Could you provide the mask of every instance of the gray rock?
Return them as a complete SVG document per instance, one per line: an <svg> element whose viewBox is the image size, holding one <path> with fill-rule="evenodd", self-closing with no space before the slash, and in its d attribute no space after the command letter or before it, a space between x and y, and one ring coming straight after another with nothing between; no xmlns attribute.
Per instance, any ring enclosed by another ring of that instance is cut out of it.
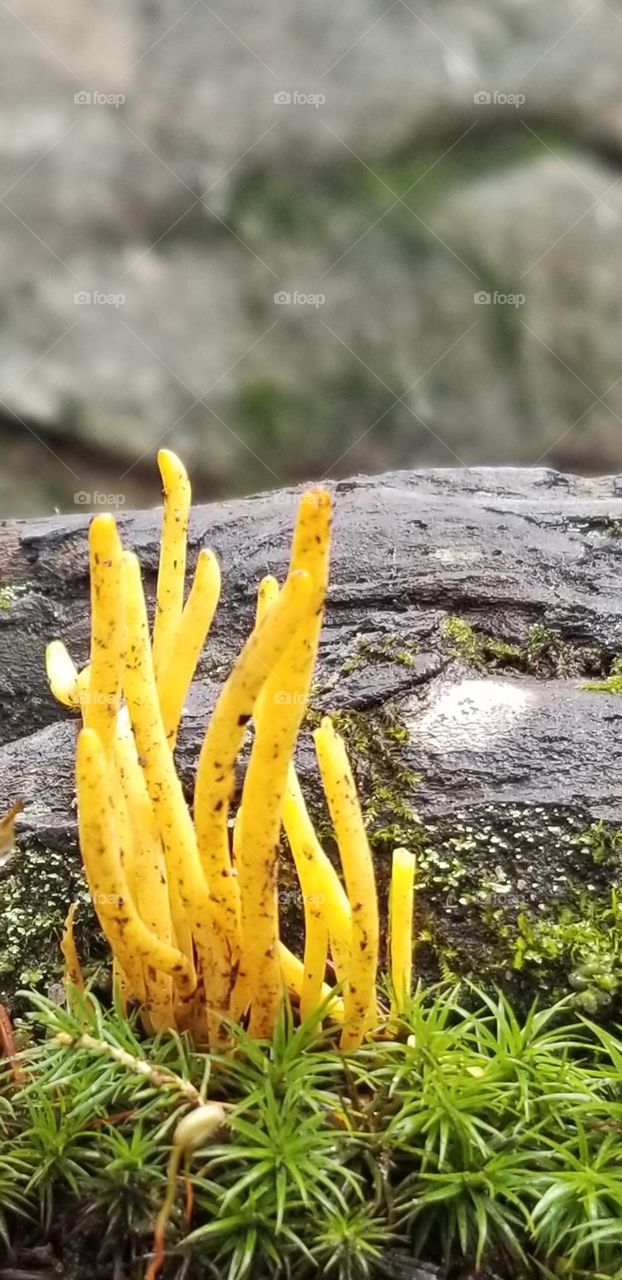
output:
<svg viewBox="0 0 622 1280"><path fill-rule="evenodd" d="M617 181L622 109L618 70L622 46L622 6L577 0L500 0L399 1L382 9L373 0L294 13L278 5L260 14L245 0L192 4L103 1L88 21L74 0L60 12L36 0L25 0L16 16L6 6L0 15L0 73L7 125L0 135L0 261L3 283L0 396L5 418L32 449L22 471L35 477L33 498L1 492L5 510L72 506L74 491L93 490L84 450L113 466L110 489L132 502L134 465L164 438L183 452L212 492L282 481L326 469L339 473L421 463L552 460L574 466L622 465L617 231L622 209ZM72 466L47 488L40 483L46 444ZM525 293L524 307L473 305L475 292ZM322 304L273 304L281 292L326 297ZM317 107L294 95L325 95ZM291 103L274 103L275 92L293 95Z"/></svg>

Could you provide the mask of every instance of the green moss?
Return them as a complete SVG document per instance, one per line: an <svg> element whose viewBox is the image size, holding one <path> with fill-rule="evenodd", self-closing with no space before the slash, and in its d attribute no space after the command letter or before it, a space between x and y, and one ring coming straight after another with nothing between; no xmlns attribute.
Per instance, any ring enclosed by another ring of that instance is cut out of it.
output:
<svg viewBox="0 0 622 1280"><path fill-rule="evenodd" d="M532 994L542 989L554 998L573 995L573 1003L589 1014L617 1012L622 991L622 904L611 884L622 880L622 832L601 820L573 834L572 826L548 826L553 842L539 846L545 865L537 862L518 878L507 866L505 883L482 883L475 895L484 903L487 889L490 896L479 917L489 934L488 961L499 969L499 980L505 968L521 975L521 983L527 983ZM538 902L538 893L518 899L517 888L537 888L545 885L548 901ZM514 847L522 845L517 831ZM507 902L499 901L499 892L507 896ZM468 892L459 901L468 902ZM511 974L506 975L507 983L512 984ZM516 860L519 864L522 856L516 852ZM497 961L490 954L497 949Z"/></svg>
<svg viewBox="0 0 622 1280"><path fill-rule="evenodd" d="M596 867L604 866L612 868L619 872L622 872L622 830L607 823L604 818L592 823L582 832L573 839L572 844L586 853Z"/></svg>
<svg viewBox="0 0 622 1280"><path fill-rule="evenodd" d="M233 1032L235 1052L210 1058L183 1036L140 1037L132 1020L92 999L71 1000L69 1009L37 997L21 1062L26 1088L16 1089L5 1071L0 1116L1 1231L12 1265L6 1277L63 1276L76 1280L144 1279L153 1250L154 1221L166 1197L168 1168L172 1210L166 1226L162 1277L295 1280L380 1280L384 1277L472 1277L507 1280L557 1276L566 1280L613 1280L622 1274L619 1220L622 1209L619 1124L621 1043L618 1035L595 1028L562 1006L519 1009L501 994L445 985L433 990L418 988L392 1025L360 1049L337 1052L337 1030L297 1024L289 1008L282 1012L270 1044L260 1044L239 1028ZM170 1146L179 1153L189 1125L202 1141L185 1147L179 1177L174 1180ZM195 1110L208 1096L209 1112Z"/></svg>
<svg viewBox="0 0 622 1280"><path fill-rule="evenodd" d="M26 592L27 588L24 586L5 586L0 589L0 610L9 610L14 603Z"/></svg>
<svg viewBox="0 0 622 1280"><path fill-rule="evenodd" d="M605 657L592 647L582 647L569 644L558 632L539 623L531 626L519 641L511 641L497 637L476 627L464 618L452 615L445 618L442 629L445 651L448 656L462 659L478 669L512 669L538 677L564 676L600 674L606 661Z"/></svg>
<svg viewBox="0 0 622 1280"><path fill-rule="evenodd" d="M550 921L536 925L525 916L517 920L519 933L515 954L515 967L522 967L526 963L535 963L544 958L559 965L567 977L569 986L575 992L574 1003L590 1016L603 1011L622 990L622 900L615 886L608 896L596 894L592 884L586 889L576 883L572 885L571 901ZM622 878L622 831L601 820L591 824L571 842L583 855L588 871L590 862L594 869L604 868L618 885Z"/></svg>
<svg viewBox="0 0 622 1280"><path fill-rule="evenodd" d="M14 854L0 878L0 999L7 1000L21 987L33 984L44 988L58 981L62 972L62 958L59 945L68 904L76 899L80 904L77 925L77 938L81 957L87 961L98 952L104 954L104 946L94 916L78 856L70 850L59 851L33 844Z"/></svg>
<svg viewBox="0 0 622 1280"><path fill-rule="evenodd" d="M250 228L282 238L297 238L306 235L314 241L325 233L326 202L334 203L334 191L331 185L324 185L320 179L310 188L307 180L303 187L301 179L292 166L287 174L275 176L274 172L259 174L249 169L232 187L230 207L226 215L228 223L248 232Z"/></svg>
<svg viewBox="0 0 622 1280"><path fill-rule="evenodd" d="M356 639L355 648L351 656L346 659L341 668L341 674L346 675L366 667L374 661L381 663L397 663L408 668L413 667L418 646L413 642L405 641L403 637L386 636L379 640L372 640L364 636L359 635Z"/></svg>
<svg viewBox="0 0 622 1280"><path fill-rule="evenodd" d="M605 692L618 694L622 693L622 657L618 656L612 661L609 675L603 680L586 684L582 686L584 691L595 692Z"/></svg>
<svg viewBox="0 0 622 1280"><path fill-rule="evenodd" d="M582 686L583 690L589 692L604 692L618 694L622 694L622 676L617 675L607 677L604 681L593 682Z"/></svg>
<svg viewBox="0 0 622 1280"><path fill-rule="evenodd" d="M481 140L480 125L473 135L445 157L442 167L437 165L437 152L420 150L414 155L374 164L373 170L360 175L370 192L386 204L391 204L395 194L404 197L410 196L412 207L417 208L423 199L441 194L453 182L471 181L501 167L506 168L510 154L515 163L521 163L527 158L547 153L547 147L553 146L557 152L568 150L567 141L557 136L540 134L539 139L518 130L509 146L507 131L487 130L484 145Z"/></svg>
<svg viewBox="0 0 622 1280"><path fill-rule="evenodd" d="M526 912L518 913L516 935L512 942L514 970L537 969L545 966L559 970L562 978L575 993L573 1002L586 1013L593 1015L609 1006L613 997L620 989L622 981L622 905L614 889L607 904L598 903L587 892L579 893L574 903L561 909L556 918L544 921L531 918Z"/></svg>
<svg viewBox="0 0 622 1280"><path fill-rule="evenodd" d="M312 244L324 238L331 223L330 212L343 218L349 215L358 223L365 209L372 216L394 205L397 195L399 202L389 223L383 230L386 235L399 236L408 249L414 242L425 243L426 234L411 213L435 200L454 184L474 179L507 164L510 155L516 164L533 155L546 154L547 145L559 152L567 149L565 141L556 135L544 135L537 139L519 129L515 130L509 148L507 130L487 129L483 146L479 126L471 137L465 137L459 148L447 151L442 166L438 164L438 141L431 134L427 143L408 155L386 158L379 153L372 167L362 166L353 155L337 168L316 169L311 184L303 153L292 153L283 174L253 166L233 177L225 217L228 225L251 231L267 230L282 237L297 238L306 235ZM184 220L184 235L189 235L188 220ZM200 220L193 225L200 230Z"/></svg>
<svg viewBox="0 0 622 1280"><path fill-rule="evenodd" d="M404 845L413 850L420 845L421 821L412 803L413 792L419 780L419 776L405 764L401 747L408 739L408 732L394 706L388 704L371 712L336 713L332 717L337 729L344 737L356 777L370 842L375 851L390 853L397 845Z"/></svg>
<svg viewBox="0 0 622 1280"><path fill-rule="evenodd" d="M444 621L442 629L449 656L461 658L478 667L497 664L508 665L513 663L517 665L520 659L520 650L518 646L495 638L483 631L477 630L466 619L456 616L449 616Z"/></svg>

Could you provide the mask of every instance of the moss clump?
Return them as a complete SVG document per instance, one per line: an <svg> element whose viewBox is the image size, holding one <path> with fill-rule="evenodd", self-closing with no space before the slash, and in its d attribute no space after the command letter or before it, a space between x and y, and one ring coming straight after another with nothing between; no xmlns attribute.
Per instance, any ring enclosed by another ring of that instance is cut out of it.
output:
<svg viewBox="0 0 622 1280"><path fill-rule="evenodd" d="M608 823L603 818L590 824L585 830L575 837L572 843L587 854L595 867L605 866L613 869L620 874L622 870L622 830Z"/></svg>
<svg viewBox="0 0 622 1280"><path fill-rule="evenodd" d="M579 893L573 906L564 906L555 918L544 921L531 919L526 912L519 913L512 947L514 956L513 965L515 970L536 969L546 964L549 968L560 969L574 994L573 1003L589 1015L596 1015L606 1010L619 990L622 980L622 904L616 892L612 891L610 903L604 906L594 901L589 893Z"/></svg>
<svg viewBox="0 0 622 1280"><path fill-rule="evenodd" d="M572 1002L584 1012L609 1019L619 1014L622 991L622 902L612 883L620 883L622 876L622 831L599 820L572 837L567 830L560 841L566 867L565 883L558 882L560 890L546 908L525 903L514 919L497 917L497 936L508 945L513 970L531 978L534 987L542 982L546 989L560 995L572 994ZM554 863L551 872L555 879Z"/></svg>
<svg viewBox="0 0 622 1280"><path fill-rule="evenodd" d="M62 977L62 961L60 941L68 904L76 899L80 904L77 931L80 954L87 961L98 954L105 954L105 948L95 919L78 856L73 850L58 851L32 843L14 854L0 877L0 1000L11 1001L15 990L31 984L46 990Z"/></svg>
<svg viewBox="0 0 622 1280"><path fill-rule="evenodd" d="M520 647L495 638L483 631L477 630L466 619L456 616L448 616L443 623L443 635L449 656L462 658L478 668L493 665L519 665L520 657Z"/></svg>
<svg viewBox="0 0 622 1280"><path fill-rule="evenodd" d="M452 615L444 620L442 631L445 651L449 657L460 658L478 669L511 669L540 678L600 674L606 669L607 659L594 648L570 645L558 632L539 623L532 625L517 643L493 636L487 631L478 629L464 618Z"/></svg>
<svg viewBox="0 0 622 1280"><path fill-rule="evenodd" d="M577 852L584 870L583 877L577 871L569 876L566 900L555 907L546 920L525 908L518 913L515 928L506 924L501 931L508 941L513 955L513 969L535 974L544 969L557 976L562 990L566 986L574 993L573 1003L590 1015L610 1013L617 1008L622 987L622 899L614 887L607 893L607 884L612 880L619 884L622 877L622 831L600 820L569 840L570 847Z"/></svg>
<svg viewBox="0 0 622 1280"><path fill-rule="evenodd" d="M622 694L622 656L617 656L612 662L609 674L604 680L589 683L583 686L584 691L595 692L602 692Z"/></svg>
<svg viewBox="0 0 622 1280"><path fill-rule="evenodd" d="M386 636L379 640L357 635L355 649L352 655L346 659L341 668L341 674L346 675L365 668L372 662L385 663L397 663L407 668L413 667L418 646L413 642L405 641L403 637Z"/></svg>
<svg viewBox="0 0 622 1280"><path fill-rule="evenodd" d="M532 1008L524 1015L502 995L445 986L415 992L396 1024L381 1037L347 1054L336 1053L334 1031L296 1025L286 1009L270 1042L257 1043L236 1027L234 1054L208 1059L182 1035L141 1039L135 1024L91 999L73 1000L69 1011L37 999L34 1034L22 1057L23 1088L6 1067L2 1077L0 1167L2 1233L12 1276L34 1275L40 1257L49 1271L78 1280L145 1279L153 1249L154 1221L170 1186L171 1210L163 1237L163 1280L225 1276L230 1280L313 1280L322 1275L344 1280L439 1276L525 1280L538 1274L576 1280L619 1277L622 1269L622 1171L617 1120L621 1102L619 1038L580 1020L565 1006ZM171 1144L179 1151L181 1130L200 1125L201 1147L184 1151L183 1177L169 1177Z"/></svg>
<svg viewBox="0 0 622 1280"><path fill-rule="evenodd" d="M28 591L26 586L5 586L0 588L0 610L9 610L13 604Z"/></svg>

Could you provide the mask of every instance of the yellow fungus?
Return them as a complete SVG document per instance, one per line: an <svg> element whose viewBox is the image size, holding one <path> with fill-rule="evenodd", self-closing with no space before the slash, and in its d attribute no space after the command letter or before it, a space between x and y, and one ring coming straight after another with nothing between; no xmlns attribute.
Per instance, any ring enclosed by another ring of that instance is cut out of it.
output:
<svg viewBox="0 0 622 1280"><path fill-rule="evenodd" d="M164 501L160 557L157 583L156 606L153 634L153 663L158 684L168 667L183 609L187 535L191 497L191 487L185 468L175 454L163 448L158 452L157 459L162 481Z"/></svg>
<svg viewBox="0 0 622 1280"><path fill-rule="evenodd" d="M300 1000L304 977L304 963L280 941L278 950L281 969L284 984L290 996ZM343 1000L335 995L331 1000L331 988L324 982L321 991L321 998L323 1002L328 1001L327 1013L338 1023L343 1023L345 1014Z"/></svg>
<svg viewBox="0 0 622 1280"><path fill-rule="evenodd" d="M295 527L289 573L283 592L295 574L304 571L310 576L311 592L307 611L301 616L282 655L272 654L273 667L266 680L260 701L255 709L255 736L243 788L240 839L239 876L243 947L242 968L250 974L251 1002L250 1034L261 1038L272 1034L283 995L278 952L279 926L277 888L279 839L284 798L290 764L306 706L315 663L328 577L331 518L331 501L329 493L319 490L303 495ZM304 1002L307 1009L320 990L327 952L327 934L317 912L313 912L314 930L309 940L308 958L314 967L305 985ZM275 591L274 583L266 580L257 605L260 615ZM276 598L265 618L279 606Z"/></svg>
<svg viewBox="0 0 622 1280"><path fill-rule="evenodd" d="M128 646L124 678L124 691L141 764L164 850L168 876L175 884L179 902L186 914L192 935L199 951L203 953L211 931L209 890L199 860L194 829L166 737L159 706L149 639L146 607L138 561L133 553L124 553L124 576L126 597ZM194 988L196 980L192 964L192 951L190 943L184 953L192 971Z"/></svg>
<svg viewBox="0 0 622 1280"><path fill-rule="evenodd" d="M114 820L114 810L110 794L108 765L101 740L93 729L84 728L77 737L76 772L80 845L92 899L101 926L117 959L134 990L141 988L142 979L137 972L138 963L143 960L172 975L180 984L189 983L189 965L181 952L155 938L141 920L132 901L120 861L118 840Z"/></svg>
<svg viewBox="0 0 622 1280"><path fill-rule="evenodd" d="M46 663L51 690L66 707L82 709L85 726L79 736L76 763L80 843L92 900L113 952L113 970L124 1003L141 1002L144 1028L149 1032L168 1026L191 1031L195 1041L215 1047L227 1039L226 1021L250 1016L250 1033L261 1038L271 1035L285 989L299 1002L303 1018L310 1019L322 1004L342 1027L341 1046L354 1048L375 1023L378 952L378 909L371 857L345 746L326 718L315 735L317 757L341 857L345 888L318 841L293 764L295 743L307 702L317 651L328 578L331 497L319 489L303 495L295 526L288 574L282 590L271 576L260 584L255 626L222 689L209 723L197 767L193 823L172 756L184 703L220 594L220 572L213 552L201 550L185 607L184 592L190 485L180 460L164 449L158 456L165 495L156 609L152 644L139 566L135 556L123 552L111 517L96 516L89 531L92 612L90 661L79 673L60 640L48 645ZM414 860L405 850L394 851L389 946L393 1015L404 1006L411 984ZM293 955L280 941L277 895L278 851L282 824L286 830L302 892L305 914L304 961ZM236 762L250 718L254 718L254 739L230 847L229 812L235 789ZM62 943L68 980L79 986L82 980L69 911ZM345 998L336 997L324 979L329 952ZM152 1271L155 1275L163 1259L163 1219ZM192 1152L179 1133L178 1154ZM202 1130L201 1116L187 1125Z"/></svg>
<svg viewBox="0 0 622 1280"><path fill-rule="evenodd" d="M143 989L139 998L135 995L125 974L117 958L113 951L112 964L112 989L115 996L115 1000L119 1000L124 1013L128 1013L129 1005L131 1000L137 999L144 1004L146 996L144 990L144 982L142 974L142 962L140 966L140 971L138 979L143 985Z"/></svg>
<svg viewBox="0 0 622 1280"><path fill-rule="evenodd" d="M21 799L17 799L2 816L0 819L0 867L11 857L14 850L15 840L15 825L17 816L23 812L23 803Z"/></svg>
<svg viewBox="0 0 622 1280"><path fill-rule="evenodd" d="M351 770L344 743L328 717L324 717L314 736L319 766L338 845L352 914L351 951L348 978L344 992L345 1022L341 1039L342 1048L351 1048L359 1045L372 1020L371 1011L374 1007L379 945L378 911L373 864Z"/></svg>
<svg viewBox="0 0 622 1280"><path fill-rule="evenodd" d="M403 1012L411 992L412 983L415 856L402 847L393 851L389 907L389 936L390 974L392 994L392 1014Z"/></svg>
<svg viewBox="0 0 622 1280"><path fill-rule="evenodd" d="M246 1016L250 1004L251 994L249 975L243 968L240 961L232 994L231 1009L231 1016L234 1021L239 1022ZM232 841L234 869L234 874L237 875L237 866L239 862L240 850L240 841L242 810L240 806L234 819Z"/></svg>
<svg viewBox="0 0 622 1280"><path fill-rule="evenodd" d="M295 802L292 806L290 786L297 784L294 768L291 764L289 773L283 809L283 817L301 887L305 922L303 979L300 995L301 1016L305 1020L319 1007L328 958L329 942L328 913L316 848L317 840L312 844L305 839L302 816ZM289 808L289 823L285 822L285 811Z"/></svg>
<svg viewBox="0 0 622 1280"><path fill-rule="evenodd" d="M97 732L106 750L110 751L114 736L117 711L119 707L125 643L122 600L122 549L113 516L107 514L95 516L89 529L89 547L91 582L91 653L88 692L83 703L84 724Z"/></svg>
<svg viewBox="0 0 622 1280"><path fill-rule="evenodd" d="M327 927L338 980L345 981L349 962L351 931L351 911L346 894L333 867L320 845L304 800L294 765L290 763L283 805L282 817L301 886L305 918L305 980L301 994L301 1008L304 1016L311 1012L318 993L326 963L325 936ZM267 575L261 582L258 593L256 616L258 623L278 597L279 589L277 579ZM256 714L260 714L266 693L265 686L257 703Z"/></svg>
<svg viewBox="0 0 622 1280"><path fill-rule="evenodd" d="M345 981L349 966L351 937L352 915L347 895L332 864L320 844L307 809L295 768L291 764L283 807L283 822L294 860L304 899L312 901L314 893L322 898L322 907L328 928L331 952L337 977L340 982Z"/></svg>
<svg viewBox="0 0 622 1280"><path fill-rule="evenodd" d="M85 984L74 938L74 918L78 906L78 902L73 902L67 913L60 945L65 964L65 984L71 986L79 991L84 991Z"/></svg>
<svg viewBox="0 0 622 1280"><path fill-rule="evenodd" d="M283 822L294 859L305 903L313 901L315 894L321 896L327 921L337 976L340 981L345 979L349 958L351 930L351 911L347 896L336 872L321 846L306 806L294 764L290 763L283 806ZM256 618L259 623L278 596L279 589L277 580L272 576L266 576L261 582L258 592ZM265 695L265 687L256 705L259 710Z"/></svg>
<svg viewBox="0 0 622 1280"><path fill-rule="evenodd" d="M151 933L171 946L176 942L171 919L164 853L153 809L141 767L127 709L123 707L118 717L114 749L116 770L133 838L133 854L132 877L128 882L132 896L141 918ZM147 1002L155 1030L174 1025L172 981L171 977L145 965L144 977Z"/></svg>
<svg viewBox="0 0 622 1280"><path fill-rule="evenodd" d="M279 585L277 579L272 575L266 575L260 582L257 595L256 612L256 625L259 625L277 599L279 594Z"/></svg>
<svg viewBox="0 0 622 1280"><path fill-rule="evenodd" d="M316 489L302 495L294 530L290 563L290 572L303 569L310 573L314 584L314 594L310 603L315 615L314 642L317 648L322 619L322 612L328 584L329 568L330 537L332 521L332 500L329 491Z"/></svg>
<svg viewBox="0 0 622 1280"><path fill-rule="evenodd" d="M259 693L273 664L281 656L307 607L311 588L309 574L298 572L289 577L279 597L258 628L254 630L244 646L214 708L200 755L197 770L194 813L201 860L210 886L213 926L218 940L217 967L206 972L206 990L209 1002L221 1008L225 986L230 986L240 954L238 885L233 875L229 847L228 816L230 800L235 786L235 762Z"/></svg>
<svg viewBox="0 0 622 1280"><path fill-rule="evenodd" d="M260 704L255 712L255 736L243 786L238 871L240 892L243 948L242 967L249 975L252 995L250 1033L260 1038L272 1034L282 997L281 976L277 949L279 930L277 890L278 850L283 802L289 767L307 698L306 661L312 617L308 612L299 624L289 644L266 680Z"/></svg>
<svg viewBox="0 0 622 1280"><path fill-rule="evenodd" d="M166 876L166 864L157 824L139 758L127 708L123 707L119 714L114 749L114 757L135 840L135 860L136 902L142 918L149 929L164 941L171 942L172 928Z"/></svg>
<svg viewBox="0 0 622 1280"><path fill-rule="evenodd" d="M311 847L306 844L297 827L297 815L290 814L286 829L301 887L303 904L305 928L304 937L304 980L300 995L302 1016L306 1018L319 1005L319 993L324 979L329 949L329 935L327 904L322 881ZM285 809L288 802L286 796Z"/></svg>
<svg viewBox="0 0 622 1280"><path fill-rule="evenodd" d="M60 641L51 641L46 648L46 672L51 691L56 700L66 707L74 709L79 706L79 678L77 669L64 644Z"/></svg>
<svg viewBox="0 0 622 1280"><path fill-rule="evenodd" d="M303 964L304 974L300 997L301 1017L306 1020L319 1006L326 970L328 955L329 935L325 917L322 907L322 898L319 892L314 891L303 896L305 920L304 960Z"/></svg>
<svg viewBox="0 0 622 1280"><path fill-rule="evenodd" d="M177 882L167 871L168 893L174 944L187 956L193 955L193 945L191 925L187 915ZM176 1023L180 1030L188 1030L192 1014L185 997L181 996L178 991L174 990L173 995Z"/></svg>
<svg viewBox="0 0 622 1280"><path fill-rule="evenodd" d="M220 569L214 553L204 548L199 554L193 583L174 637L174 645L158 685L161 712L167 738L170 744L174 746L185 699L194 674L197 662L212 622L220 594Z"/></svg>

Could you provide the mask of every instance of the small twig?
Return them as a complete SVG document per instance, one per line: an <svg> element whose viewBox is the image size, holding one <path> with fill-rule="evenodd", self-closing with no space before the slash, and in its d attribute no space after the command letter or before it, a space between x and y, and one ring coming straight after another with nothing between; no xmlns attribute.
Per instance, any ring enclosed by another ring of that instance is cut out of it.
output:
<svg viewBox="0 0 622 1280"><path fill-rule="evenodd" d="M154 1066L147 1061L133 1056L125 1050L85 1033L78 1036L73 1036L66 1032L59 1032L56 1036L57 1042L64 1047L71 1048L84 1049L107 1056L126 1068L134 1074L148 1080L155 1088L173 1087L178 1090L191 1105L197 1107L205 1105L206 1100L200 1092L191 1082L168 1070Z"/></svg>
<svg viewBox="0 0 622 1280"><path fill-rule="evenodd" d="M3 1055L8 1061L12 1071L13 1079L16 1085L21 1085L23 1081L23 1071L17 1059L17 1053L13 1030L9 1015L4 1005L0 1004L0 1049Z"/></svg>

